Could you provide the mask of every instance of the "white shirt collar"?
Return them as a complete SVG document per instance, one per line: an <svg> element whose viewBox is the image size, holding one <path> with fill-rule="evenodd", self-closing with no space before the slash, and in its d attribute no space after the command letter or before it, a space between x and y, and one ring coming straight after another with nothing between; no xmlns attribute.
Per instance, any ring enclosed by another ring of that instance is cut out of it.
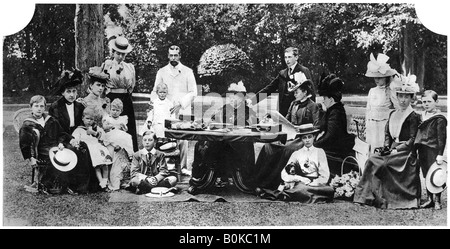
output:
<svg viewBox="0 0 450 249"><path fill-rule="evenodd" d="M296 62L295 64L290 67L291 71L293 72L295 68L298 63Z"/></svg>
<svg viewBox="0 0 450 249"><path fill-rule="evenodd" d="M153 150L147 151L147 149L143 148L141 151L141 153L145 155L149 153L153 155L157 154L156 153L156 149L154 148L151 149Z"/></svg>
<svg viewBox="0 0 450 249"><path fill-rule="evenodd" d="M302 149L304 151L312 151L316 149L314 148L316 147L312 146L308 148L305 146L303 146Z"/></svg>

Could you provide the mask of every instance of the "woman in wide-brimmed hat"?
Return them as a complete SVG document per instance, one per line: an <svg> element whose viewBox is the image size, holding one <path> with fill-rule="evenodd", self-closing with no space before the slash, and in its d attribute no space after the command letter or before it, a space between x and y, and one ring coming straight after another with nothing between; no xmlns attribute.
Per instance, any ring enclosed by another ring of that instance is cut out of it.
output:
<svg viewBox="0 0 450 249"><path fill-rule="evenodd" d="M390 57L380 53L375 60L374 54L370 54L370 60L367 65L367 71L365 76L373 79L376 85L369 90L367 101L365 117L366 121L365 125L366 129L366 142L370 144L373 153L374 148L382 146L384 142L384 136L382 135L390 113L394 108L394 103L396 106L395 92L390 89L389 84L397 73L396 70L392 69L387 62Z"/></svg>
<svg viewBox="0 0 450 249"><path fill-rule="evenodd" d="M421 188L416 153L414 147L414 143L420 121L420 115L413 110L411 103L419 90L419 86L415 81L415 77L400 77L401 81L392 82L391 87L397 94L399 108L392 112L386 125L384 134L385 138L384 143L384 147L376 149L377 153L367 159L361 179L355 190L354 203L369 205L381 208L396 209L415 208L419 207L420 196Z"/></svg>
<svg viewBox="0 0 450 249"><path fill-rule="evenodd" d="M126 37L119 36L109 41L109 45L113 59L106 60L102 65L103 72L109 74L109 81L107 85L108 91L107 96L111 101L118 97L123 103L123 110L122 115L128 115L128 133L131 134L133 141L133 150L136 151L138 150L135 115L132 98L132 93L136 83L135 68L133 64L125 62L126 55L131 52L133 48Z"/></svg>
<svg viewBox="0 0 450 249"><path fill-rule="evenodd" d="M421 114L422 122L419 126L417 135L414 143L417 148L420 167L421 167L424 178L429 178L428 174L431 166L436 163L439 166L443 165L445 152L446 142L447 119L445 115L437 108L438 96L436 92L432 90L426 90L423 94L422 99L422 103L424 110ZM427 186L427 201L420 206L423 208L433 207L436 209L441 209L441 193L432 191L431 192Z"/></svg>

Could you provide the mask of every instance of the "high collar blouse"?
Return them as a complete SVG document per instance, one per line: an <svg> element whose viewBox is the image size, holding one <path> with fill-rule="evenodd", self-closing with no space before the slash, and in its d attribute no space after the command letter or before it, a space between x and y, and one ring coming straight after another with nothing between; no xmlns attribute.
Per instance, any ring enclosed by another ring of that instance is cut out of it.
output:
<svg viewBox="0 0 450 249"><path fill-rule="evenodd" d="M126 89L130 94L135 86L135 69L133 64L124 62L119 63L115 60L106 60L103 66L104 70L108 71L110 78L110 82L107 87L114 89Z"/></svg>

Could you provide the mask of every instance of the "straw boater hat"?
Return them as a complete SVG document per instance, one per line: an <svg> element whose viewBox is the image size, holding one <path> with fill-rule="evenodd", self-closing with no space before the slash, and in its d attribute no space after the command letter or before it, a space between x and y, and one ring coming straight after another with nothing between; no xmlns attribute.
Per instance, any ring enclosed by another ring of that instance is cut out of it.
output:
<svg viewBox="0 0 450 249"><path fill-rule="evenodd" d="M379 53L377 58L376 60L374 56L371 52L370 59L370 60L367 65L367 70L365 76L368 77L386 77L395 75L397 72L396 70L391 68L387 62L390 59L387 55Z"/></svg>
<svg viewBox="0 0 450 249"><path fill-rule="evenodd" d="M439 165L435 162L429 169L425 179L426 183L426 187L428 191L434 194L436 194L441 192L445 189L446 185L447 173L447 163L445 160L443 163Z"/></svg>
<svg viewBox="0 0 450 249"><path fill-rule="evenodd" d="M401 93L414 94L420 91L420 87L419 86L416 82L416 76L412 74L407 75L409 76L401 75L398 76L400 77L395 77L395 79L391 82L390 86L391 90L395 91L397 93Z"/></svg>
<svg viewBox="0 0 450 249"><path fill-rule="evenodd" d="M319 130L316 126L315 128L312 123L307 123L309 124L305 124L298 126L297 125L298 133L296 134L300 135L313 134L319 132Z"/></svg>
<svg viewBox="0 0 450 249"><path fill-rule="evenodd" d="M125 37L120 36L110 41L110 45L111 49L115 50L115 51L123 53L127 53L131 52L133 48Z"/></svg>
<svg viewBox="0 0 450 249"><path fill-rule="evenodd" d="M49 150L49 155L52 165L58 170L63 172L67 172L71 170L76 166L77 162L77 157L75 153L71 150L64 148L60 151L58 147L54 147Z"/></svg>
<svg viewBox="0 0 450 249"><path fill-rule="evenodd" d="M172 191L171 193L171 188L163 187L155 187L151 189L150 193L147 193L146 196L149 197L163 198L164 197L171 197L175 195Z"/></svg>

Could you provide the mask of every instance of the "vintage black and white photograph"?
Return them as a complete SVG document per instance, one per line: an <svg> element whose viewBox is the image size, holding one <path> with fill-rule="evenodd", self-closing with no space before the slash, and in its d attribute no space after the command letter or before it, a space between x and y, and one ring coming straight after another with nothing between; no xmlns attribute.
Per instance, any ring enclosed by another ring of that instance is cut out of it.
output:
<svg viewBox="0 0 450 249"><path fill-rule="evenodd" d="M7 228L96 227L171 228L249 228L418 227L444 228L448 226L447 172L447 118L448 34L425 24L415 1L395 2L226 2L157 2L139 3L35 3L21 29L2 34L2 125L2 226ZM267 242L271 236L255 235L244 240ZM188 236L179 239L178 243L191 243ZM443 3L432 3L433 8L445 8Z"/></svg>

